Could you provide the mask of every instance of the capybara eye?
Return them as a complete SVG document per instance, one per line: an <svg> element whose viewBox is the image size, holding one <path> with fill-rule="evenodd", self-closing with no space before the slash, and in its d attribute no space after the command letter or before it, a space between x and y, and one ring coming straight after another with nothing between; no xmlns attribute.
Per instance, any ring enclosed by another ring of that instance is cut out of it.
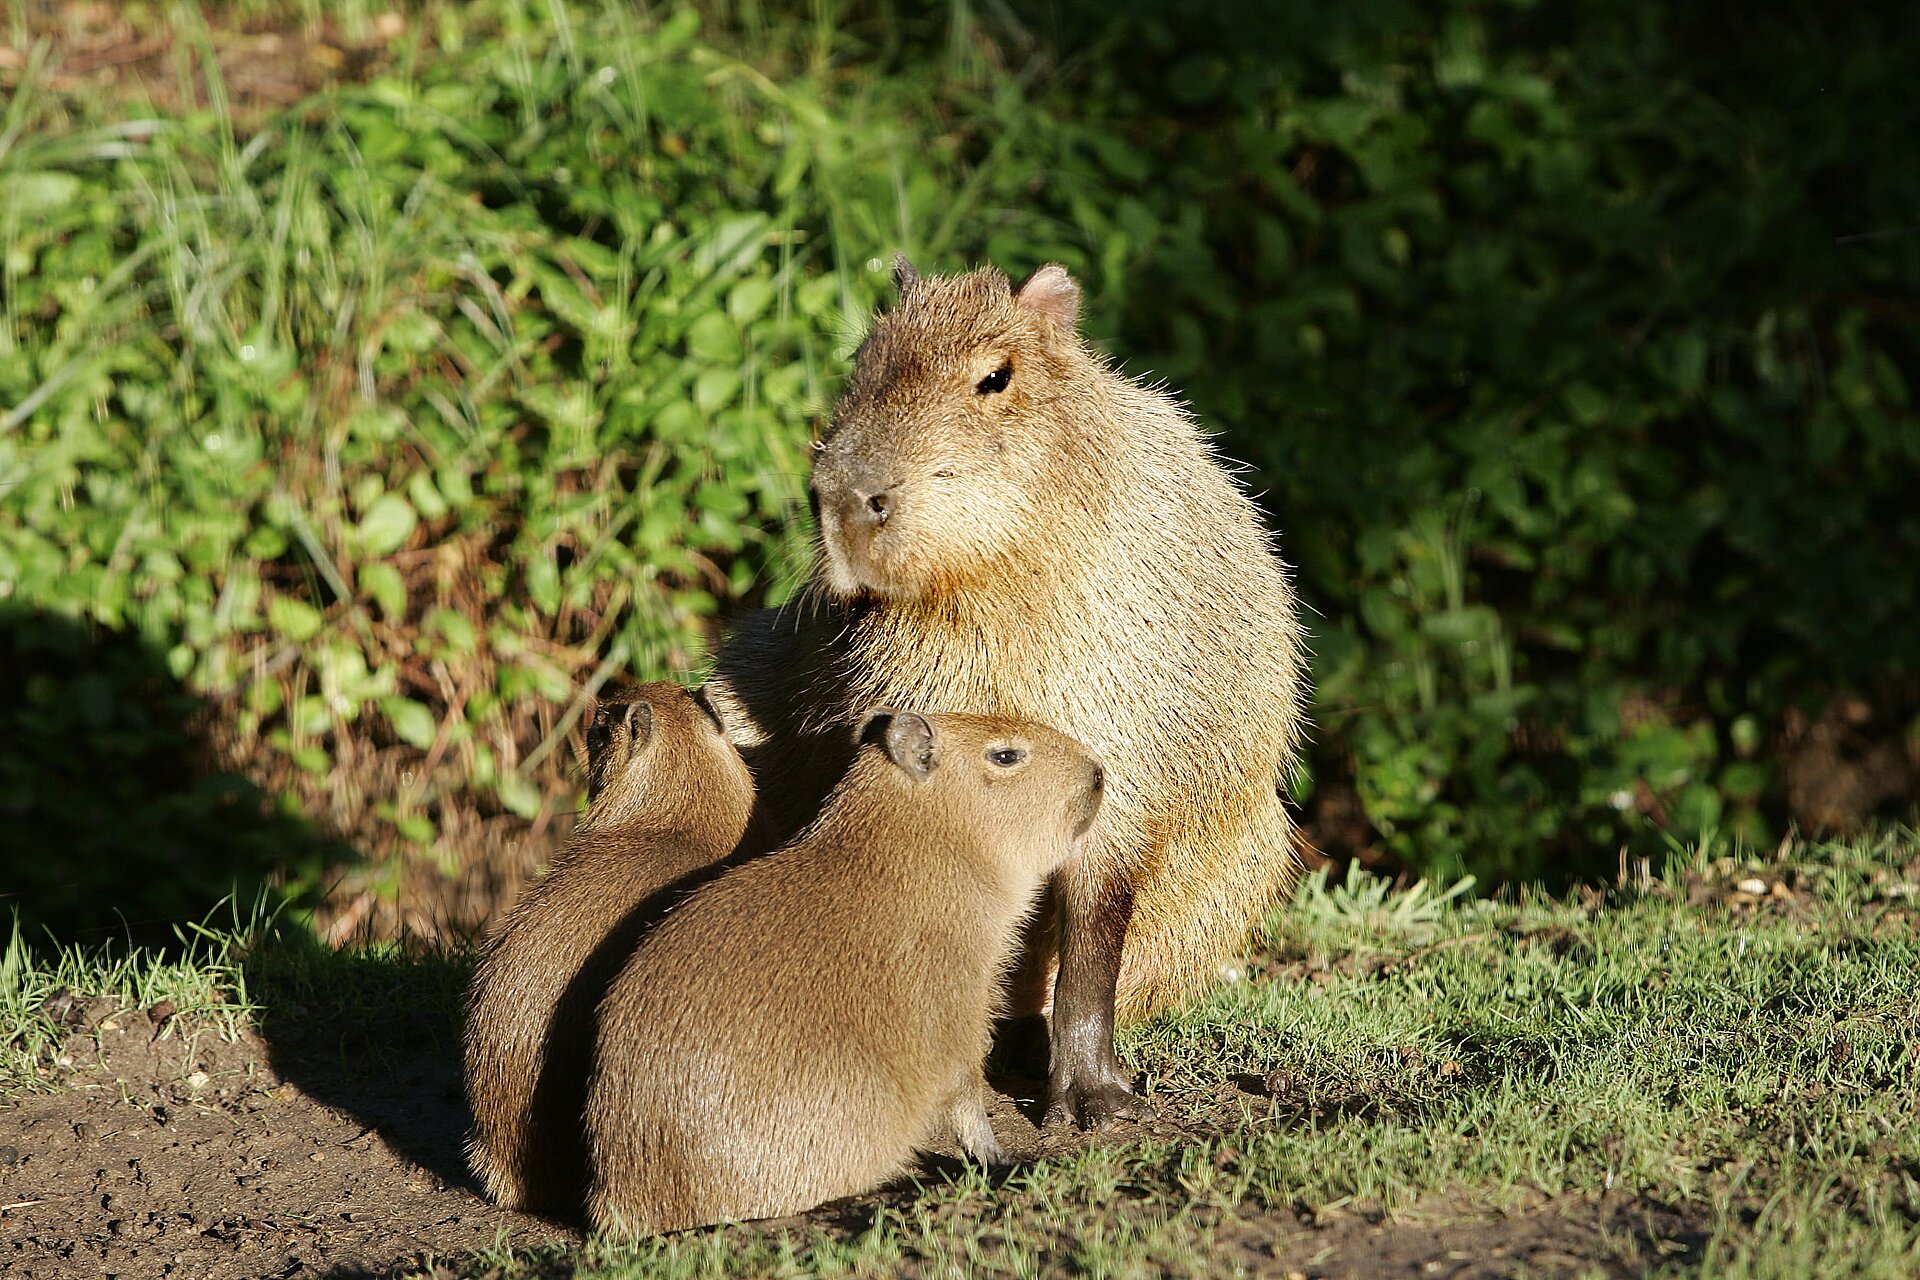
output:
<svg viewBox="0 0 1920 1280"><path fill-rule="evenodd" d="M976 387L977 394L997 393L1005 389L1010 380L1012 372L1012 361L1008 361L979 381Z"/></svg>
<svg viewBox="0 0 1920 1280"><path fill-rule="evenodd" d="M1001 768L1010 768L1025 761L1028 754L1024 749L1012 747L989 748L985 757L991 764Z"/></svg>

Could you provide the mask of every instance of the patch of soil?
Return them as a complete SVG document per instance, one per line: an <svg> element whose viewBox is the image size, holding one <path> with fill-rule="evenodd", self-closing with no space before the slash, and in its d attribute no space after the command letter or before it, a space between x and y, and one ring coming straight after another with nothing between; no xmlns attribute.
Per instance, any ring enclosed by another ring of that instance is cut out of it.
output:
<svg viewBox="0 0 1920 1280"><path fill-rule="evenodd" d="M1361 1280L1400 1276L1460 1280L1573 1275L1640 1276L1666 1259L1698 1259L1709 1236L1705 1224L1670 1208L1619 1198L1535 1197L1498 1213L1463 1196L1427 1198L1412 1208L1390 1215L1335 1211L1303 1217L1288 1213L1228 1219L1218 1225L1216 1263L1223 1271L1237 1264L1250 1274L1317 1280Z"/></svg>
<svg viewBox="0 0 1920 1280"><path fill-rule="evenodd" d="M49 54L46 86L55 92L143 103L174 113L208 105L210 72L237 122L245 126L336 83L364 83L386 65L390 43L404 37L409 25L401 12L380 13L369 22L366 37L353 39L332 26L230 20L232 16L216 10L202 40L162 13L95 0L28 3L23 16L29 40L20 48L9 47L0 32L0 85L16 86L31 61L34 41L45 41ZM183 54L197 63L193 72L184 72ZM198 67L197 60L210 55L213 67Z"/></svg>
<svg viewBox="0 0 1920 1280"><path fill-rule="evenodd" d="M1721 907L1735 916L1764 916L1802 925L1819 918L1819 869L1792 864L1779 857L1770 862L1752 863L1724 857L1688 872L1681 887L1688 907ZM1854 907L1860 920L1871 924L1875 936L1910 931L1920 913L1920 858L1912 858L1903 866L1872 867L1863 886L1863 900ZM1667 887L1654 883L1646 891L1665 893Z"/></svg>
<svg viewBox="0 0 1920 1280"><path fill-rule="evenodd" d="M252 1032L230 1043L208 1028L194 1029L135 1010L113 1013L66 1041L54 1068L59 1092L13 1098L0 1115L0 1273L23 1280L109 1276L205 1279L354 1274L431 1254L467 1253L504 1240L522 1249L571 1238L562 1228L486 1204L463 1171L460 1144L466 1121L456 1063L437 1059L376 1063L357 1074L330 1063L336 1087L325 1102L294 1081L334 1055L275 1052Z"/></svg>
<svg viewBox="0 0 1920 1280"><path fill-rule="evenodd" d="M210 1028L136 1010L94 1009L50 1068L60 1091L11 1099L0 1135L0 1272L24 1280L110 1276L143 1277L446 1276L445 1264L502 1245L535 1252L532 1274L571 1275L580 1236L567 1226L497 1209L484 1201L465 1170L461 1144L467 1123L455 1045L432 1017L409 1030L378 1009L359 1019L313 1019L285 1005L265 1023L271 1041L249 1031L230 1043ZM1220 1268L1278 1277L1494 1277L1591 1272L1633 1276L1666 1256L1698 1256L1706 1230L1677 1211L1619 1197L1537 1197L1494 1211L1464 1195L1388 1215L1360 1206L1202 1209ZM1162 1096L1157 1117L1110 1126L1098 1136L1102 1145L1177 1142L1230 1133L1251 1114L1272 1114L1280 1099L1271 1081L1250 1079L1207 1096ZM1088 1143L1079 1132L1038 1128L1043 1083L1019 1045L994 1074L994 1128L1019 1161L1066 1156ZM911 1191L896 1187L823 1206L808 1214L731 1231L821 1230L851 1239ZM1123 1197L1100 1209L1105 1214L1166 1215L1165 1204ZM956 1151L926 1156L919 1172L938 1177L961 1169ZM1058 1221L1063 1248L1071 1244L1077 1223ZM1228 1140L1217 1158L1237 1158Z"/></svg>
<svg viewBox="0 0 1920 1280"><path fill-rule="evenodd" d="M1797 707L1786 712L1777 752L1789 811L1797 826L1819 837L1858 832L1876 817L1897 818L1910 815L1920 792L1920 736L1911 732L1911 689L1908 698L1885 699L1878 705L1858 696L1831 697L1813 719Z"/></svg>

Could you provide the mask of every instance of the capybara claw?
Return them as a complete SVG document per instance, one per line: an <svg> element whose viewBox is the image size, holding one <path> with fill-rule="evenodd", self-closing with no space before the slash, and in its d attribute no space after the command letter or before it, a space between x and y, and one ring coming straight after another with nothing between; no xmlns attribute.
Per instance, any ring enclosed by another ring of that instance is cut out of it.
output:
<svg viewBox="0 0 1920 1280"><path fill-rule="evenodd" d="M1073 1082L1050 1091L1050 1099L1044 1122L1049 1127L1071 1124L1085 1130L1097 1129L1119 1120L1145 1120L1153 1117L1153 1105L1122 1082L1081 1083Z"/></svg>

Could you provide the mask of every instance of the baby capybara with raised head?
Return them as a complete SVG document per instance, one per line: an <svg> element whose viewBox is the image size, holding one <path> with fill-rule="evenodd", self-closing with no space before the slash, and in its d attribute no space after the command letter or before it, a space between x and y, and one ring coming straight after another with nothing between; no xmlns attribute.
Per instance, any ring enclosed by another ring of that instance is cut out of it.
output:
<svg viewBox="0 0 1920 1280"><path fill-rule="evenodd" d="M850 769L811 826L790 845L731 869L683 901L642 943L602 1003L586 1112L591 1168L589 1220L602 1231L633 1237L717 1222L784 1215L877 1186L899 1171L918 1148L950 1132L978 1159L999 1153L984 1110L980 1075L1003 975L1044 881L1066 860L1100 808L1102 771L1084 747L1051 730L1018 721L960 715L900 713L872 718Z"/></svg>

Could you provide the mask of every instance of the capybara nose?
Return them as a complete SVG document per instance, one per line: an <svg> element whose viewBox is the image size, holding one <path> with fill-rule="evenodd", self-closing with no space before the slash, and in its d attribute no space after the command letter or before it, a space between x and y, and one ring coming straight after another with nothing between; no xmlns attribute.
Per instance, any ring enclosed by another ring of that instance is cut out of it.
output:
<svg viewBox="0 0 1920 1280"><path fill-rule="evenodd" d="M854 485L849 488L852 499L850 518L876 526L883 526L890 517L895 500L893 485L883 488Z"/></svg>

